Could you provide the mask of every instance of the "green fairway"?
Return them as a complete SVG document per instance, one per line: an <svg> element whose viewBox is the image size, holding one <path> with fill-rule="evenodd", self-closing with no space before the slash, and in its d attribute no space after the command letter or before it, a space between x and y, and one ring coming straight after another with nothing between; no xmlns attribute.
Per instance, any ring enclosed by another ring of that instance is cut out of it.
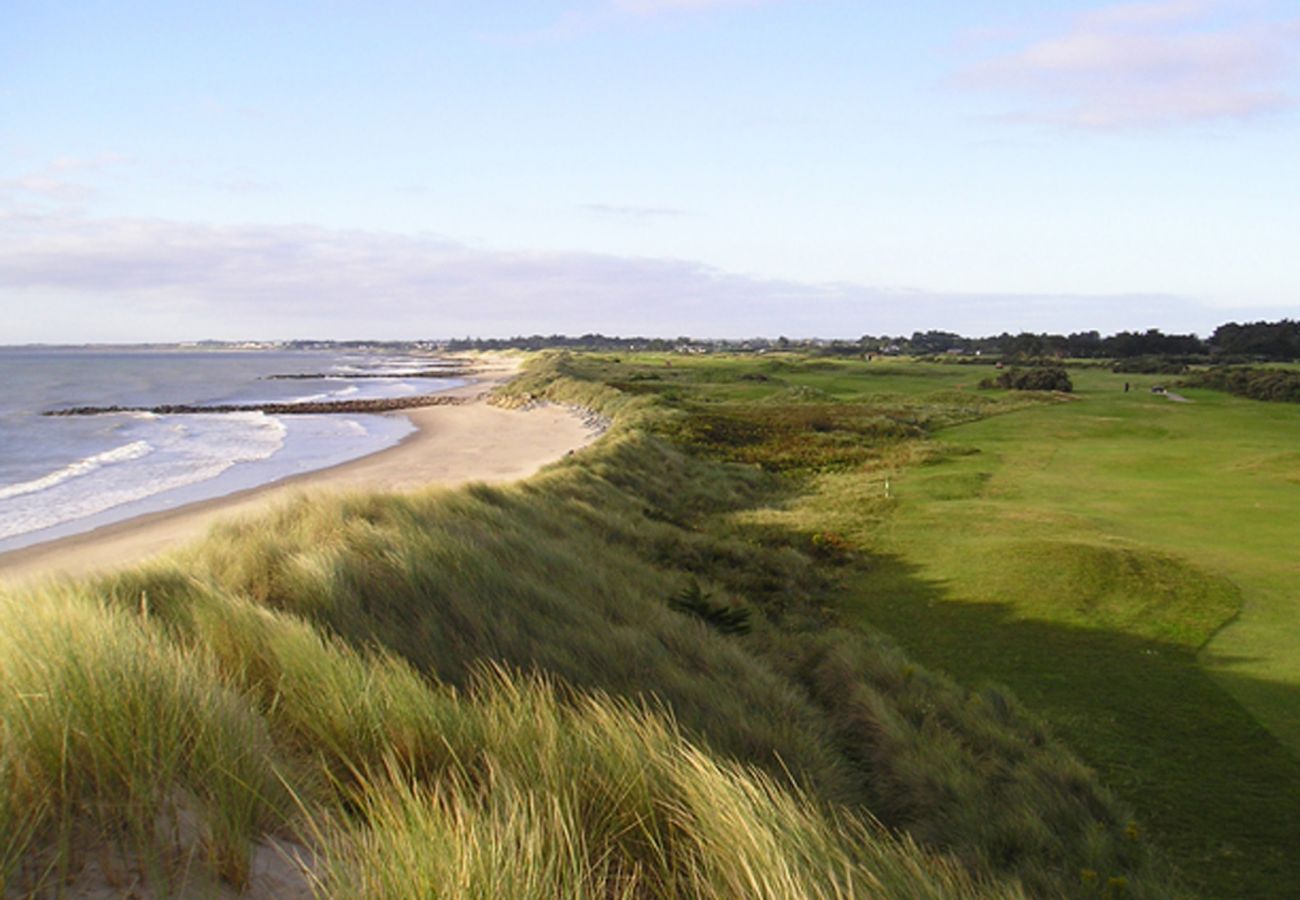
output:
<svg viewBox="0 0 1300 900"><path fill-rule="evenodd" d="M878 555L870 571L854 580L851 591L865 620L899 638L923 663L946 670L965 682L1001 681L1041 712L1131 801L1185 870L1210 895L1264 896L1297 876L1284 850L1294 839L1300 799L1300 569L1295 551L1300 515L1300 408L1242 400L1213 392L1187 391L1188 404L1148 393L1154 378L1076 370L1077 398L940 429L922 464L883 465L872 473L823 477L808 513L830 517ZM846 498L854 497L868 515L844 516Z"/></svg>
<svg viewBox="0 0 1300 900"><path fill-rule="evenodd" d="M1290 851L1300 820L1300 667L1300 591L1294 542L1300 523L1300 407L1249 401L1210 391L1185 390L1185 403L1149 392L1168 377L1114 374L1100 367L1070 369L1076 390L1070 397L977 389L993 367L909 361L679 357L631 358L606 373L641 394L655 394L690 417L678 436L723 456L791 473L798 488L787 504L744 511L732 519L738 527L792 528L809 535L828 534L868 551L861 563L842 568L844 612L897 638L921 664L949 672L967 685L1002 682L1050 722L1137 810L1141 820L1195 886L1209 896L1278 896L1278 886L1300 882L1300 863ZM920 428L917 437L871 425L874 417Z"/></svg>
<svg viewBox="0 0 1300 900"><path fill-rule="evenodd" d="M1300 407L1243 400L1209 391L1187 391L1188 403L1173 402L1144 389L1155 378L1090 371L1075 374L1079 399L953 427L937 435L942 445L979 449L976 454L948 456L942 464L901 472L896 480L899 507L892 521L892 540L930 576L949 581L954 594L967 601L1009 603L1017 616L1113 629L1202 651L1201 662L1293 752L1300 753L1300 602ZM1125 379L1137 389L1124 394Z"/></svg>
<svg viewBox="0 0 1300 900"><path fill-rule="evenodd" d="M940 453L923 466L878 467L871 475L892 477L888 531L869 535L870 543L916 561L925 575L944 581L962 601L1009 603L1018 616L1121 631L1201 651L1201 663L1292 751L1300 755L1300 459L1300 405L1259 403L1208 390L1184 389L1185 403L1149 391L1169 377L1112 373L1102 368L1073 369L1075 396L1060 403L1025 403L1006 393L975 390L993 370L986 366L925 364L879 358L869 363L780 356L746 360L649 355L635 357L639 365L664 368L654 378L671 400L685 397L711 404L773 400L890 403L904 399L927 418Z"/></svg>

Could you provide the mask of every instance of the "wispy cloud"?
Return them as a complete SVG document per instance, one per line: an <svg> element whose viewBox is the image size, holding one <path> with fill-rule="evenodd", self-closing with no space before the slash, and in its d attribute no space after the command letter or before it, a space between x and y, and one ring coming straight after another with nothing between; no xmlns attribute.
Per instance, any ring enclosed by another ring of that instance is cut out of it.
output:
<svg viewBox="0 0 1300 900"><path fill-rule="evenodd" d="M0 195L7 195L11 198L21 196L64 203L81 203L92 197L95 193L94 189L84 184L41 172L33 172L6 179L0 179Z"/></svg>
<svg viewBox="0 0 1300 900"><path fill-rule="evenodd" d="M85 182L85 178L92 177L105 170L128 162L127 158L118 154L110 153L89 157L62 156L36 168L8 178L0 178L0 204L13 205L34 201L61 204L82 204L96 196L98 190Z"/></svg>
<svg viewBox="0 0 1300 900"><path fill-rule="evenodd" d="M677 12L696 12L720 9L744 7L761 5L769 0L613 0L611 6L617 12L635 15L650 15Z"/></svg>
<svg viewBox="0 0 1300 900"><path fill-rule="evenodd" d="M1025 105L1002 116L1008 121L1051 124L1090 129L1112 129L1165 127L1228 120L1250 120L1295 106L1298 100L1293 83L1295 61L1300 52L1300 18L1266 17L1257 5L1237 0L1165 0L1103 7L1074 16L1050 34L1037 35L961 71L956 80L966 87L1022 97Z"/></svg>
<svg viewBox="0 0 1300 900"><path fill-rule="evenodd" d="M650 334L851 336L942 328L974 333L1089 327L1211 327L1217 318L1184 299L1164 296L997 296L886 289L854 284L817 284L753 277L686 260L580 253L536 253L476 248L442 238L332 230L309 226L216 226L147 219L91 219L66 213L0 217L0 291L11 297L28 296L29 335L7 334L7 340L91 340L112 337L139 339L306 335L404 337L545 332Z"/></svg>
<svg viewBox="0 0 1300 900"><path fill-rule="evenodd" d="M677 208L593 203L580 205L582 211L609 218L643 222L652 220L683 217L690 214L687 210Z"/></svg>
<svg viewBox="0 0 1300 900"><path fill-rule="evenodd" d="M598 0L585 6L569 8L549 23L530 31L496 36L496 40L509 44L529 44L574 38L617 27L632 22L769 5L790 0Z"/></svg>

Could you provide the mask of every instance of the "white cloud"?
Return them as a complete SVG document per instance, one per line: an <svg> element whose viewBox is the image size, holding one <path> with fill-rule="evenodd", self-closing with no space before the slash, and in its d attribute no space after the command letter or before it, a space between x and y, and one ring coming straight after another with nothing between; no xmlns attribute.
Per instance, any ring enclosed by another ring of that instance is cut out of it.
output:
<svg viewBox="0 0 1300 900"><path fill-rule="evenodd" d="M465 334L501 335L541 332L649 334L843 336L940 328L965 332L1138 328L1208 329L1222 318L1181 298L1155 296L988 296L880 289L856 284L814 284L750 277L683 260L624 257L587 253L539 253L476 248L442 238L331 230L310 226L216 226L147 219L91 219L68 213L0 217L0 296L32 312L5 341L327 336L408 338Z"/></svg>
<svg viewBox="0 0 1300 900"><path fill-rule="evenodd" d="M1029 105L1005 115L1006 120L1098 129L1174 126L1215 121L1252 119L1289 108L1298 102L1291 83L1300 44L1300 20L1264 20L1246 14L1251 7L1229 0L1173 0L1108 6L1078 15L1056 33L1040 36L961 72L957 79L963 86L1024 97Z"/></svg>
<svg viewBox="0 0 1300 900"><path fill-rule="evenodd" d="M130 162L126 157L113 153L90 157L60 157L40 167L15 176L0 179L0 204L14 206L34 201L67 205L84 203L97 195L97 189L84 181L108 169Z"/></svg>

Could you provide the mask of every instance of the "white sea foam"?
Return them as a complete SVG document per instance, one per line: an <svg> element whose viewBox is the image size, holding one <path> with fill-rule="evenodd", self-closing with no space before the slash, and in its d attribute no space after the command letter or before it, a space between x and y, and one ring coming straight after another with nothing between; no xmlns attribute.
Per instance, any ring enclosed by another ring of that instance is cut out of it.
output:
<svg viewBox="0 0 1300 900"><path fill-rule="evenodd" d="M165 415L137 412L85 418L49 419L37 414L48 409L82 405L152 406L160 404L286 402L297 392L321 392L316 400L363 399L403 396L430 389L429 382L407 376L437 367L436 361L401 355L286 353L255 355L200 352L164 354L116 350L0 348L0 381L10 388L0 398L0 547L6 550L145 513L274 481L289 475L335 464L396 443L412 428L405 418L385 416L299 416L281 421L261 413ZM269 374L292 371L329 373L324 381L269 389L264 382ZM348 373L383 376L349 380Z"/></svg>
<svg viewBox="0 0 1300 900"><path fill-rule="evenodd" d="M139 428L148 430L149 437L81 461L42 478L6 488L5 503L0 508L0 540L70 522L161 493L213 479L237 464L265 459L282 449L287 431L278 419L258 412L223 415L197 415L137 423Z"/></svg>
<svg viewBox="0 0 1300 900"><path fill-rule="evenodd" d="M153 446L146 440L138 440L85 458L36 479L16 484L0 486L0 500L5 500L46 490L74 478L87 475L106 466L142 458L154 451Z"/></svg>
<svg viewBox="0 0 1300 900"><path fill-rule="evenodd" d="M350 385L336 390L295 397L283 402L300 403L312 403L344 400L353 397L359 393L360 389L355 385Z"/></svg>

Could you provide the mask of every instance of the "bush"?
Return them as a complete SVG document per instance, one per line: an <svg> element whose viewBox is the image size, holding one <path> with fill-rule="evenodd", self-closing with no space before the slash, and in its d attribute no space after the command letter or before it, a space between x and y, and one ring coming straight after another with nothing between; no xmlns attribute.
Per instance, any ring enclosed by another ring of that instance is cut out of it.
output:
<svg viewBox="0 0 1300 900"><path fill-rule="evenodd" d="M1011 368L1002 372L994 380L986 379L979 386L989 388L993 387L1016 390L1072 392L1073 386L1068 374L1062 366L1037 366L1026 369Z"/></svg>
<svg viewBox="0 0 1300 900"><path fill-rule="evenodd" d="M1186 361L1176 358L1149 356L1142 356L1119 361L1114 364L1112 368L1113 373L1132 374L1183 374L1189 370Z"/></svg>
<svg viewBox="0 0 1300 900"><path fill-rule="evenodd" d="M1193 375L1180 383L1184 386L1210 388L1258 400L1276 402L1300 402L1300 371L1255 367L1216 367Z"/></svg>

